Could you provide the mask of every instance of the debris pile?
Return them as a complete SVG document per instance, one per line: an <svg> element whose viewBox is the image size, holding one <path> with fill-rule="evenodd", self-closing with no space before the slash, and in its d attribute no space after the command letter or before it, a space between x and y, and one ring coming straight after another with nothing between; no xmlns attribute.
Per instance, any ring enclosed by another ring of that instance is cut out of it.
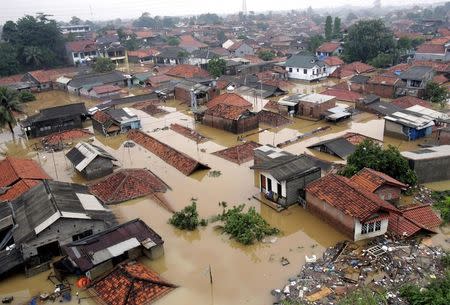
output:
<svg viewBox="0 0 450 305"><path fill-rule="evenodd" d="M445 267L441 264L441 258L447 254L440 248L427 246L414 240L396 240L385 236L373 239L366 245L362 246L352 242L339 243L335 246L327 249L324 253L322 258L308 262L304 265L297 276L289 279L289 283L281 289L272 290L272 294L278 300L273 304L280 304L285 300L292 303L299 302L303 304L337 304L339 299L346 294L360 287L364 286L374 291L386 291L389 304L403 305L409 304L398 296L400 287L407 283L423 286L427 285L432 279L443 276Z"/></svg>

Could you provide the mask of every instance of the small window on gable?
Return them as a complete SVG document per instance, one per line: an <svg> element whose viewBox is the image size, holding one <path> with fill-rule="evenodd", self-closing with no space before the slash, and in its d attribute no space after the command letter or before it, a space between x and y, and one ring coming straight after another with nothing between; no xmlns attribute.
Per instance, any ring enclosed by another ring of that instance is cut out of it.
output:
<svg viewBox="0 0 450 305"><path fill-rule="evenodd" d="M374 231L374 223L369 223L368 230L369 233Z"/></svg>
<svg viewBox="0 0 450 305"><path fill-rule="evenodd" d="M381 221L376 221L375 226L375 231L380 231L381 229Z"/></svg>
<svg viewBox="0 0 450 305"><path fill-rule="evenodd" d="M307 74L307 69L303 69L303 73L306 74Z"/></svg>

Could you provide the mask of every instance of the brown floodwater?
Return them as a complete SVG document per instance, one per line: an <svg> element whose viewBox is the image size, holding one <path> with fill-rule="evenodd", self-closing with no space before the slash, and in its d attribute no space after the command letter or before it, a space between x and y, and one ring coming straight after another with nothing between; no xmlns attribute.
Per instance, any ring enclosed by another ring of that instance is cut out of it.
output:
<svg viewBox="0 0 450 305"><path fill-rule="evenodd" d="M167 223L171 213L150 198L137 199L111 207L120 222L140 217L165 239L165 255L156 261L142 260L167 280L180 287L154 304L272 304L271 289L281 287L287 279L298 273L305 260L305 255L320 255L325 249L346 237L298 205L279 213L251 198L259 192L254 183L254 173L250 168L252 161L238 165L211 154L224 148L239 144L236 135L195 123L186 106L176 101L168 101L166 105L176 111L157 117L153 117L141 111L135 110L141 119L143 131L221 172L220 177L211 177L204 170L187 177L139 145L129 148L124 148L125 136L107 138L97 135L93 138L93 143L102 147L116 157L118 166L125 168L149 168L172 188L161 196L176 210L182 209L195 197L201 217L208 218L222 211L218 203L225 200L229 206L240 204L255 208L272 225L284 232L275 239L269 238L264 242L249 246L242 246L219 231L214 223L193 232L181 232ZM344 162L329 155L307 149L310 144L341 135L348 131L358 132L396 146L403 150L417 148L418 142L405 142L383 136L383 120L365 113L354 116L351 120L335 124L294 119L293 123L281 128L273 128L246 138L264 144L277 144L328 124L330 129L283 149L297 154L307 152L328 160ZM52 153L32 150L34 142L19 138L14 141L3 141L0 150L9 155L32 158L39 162L49 175L56 179L69 182L87 183L82 177L74 172L73 167L64 155L67 151ZM20 274L4 279L0 283L0 296L13 295L24 302L31 296L52 289L52 284L46 280L47 272L28 279ZM194 129L211 140L200 145L167 128L173 122ZM48 92L39 95L39 100L46 100L51 105L61 100L60 93L56 99ZM280 263L281 257L286 257L291 263L284 267ZM212 269L213 285L209 283L208 267ZM434 238L439 242L445 239L447 232ZM38 110L38 105L30 104L30 111ZM85 299L81 304L92 304L93 300ZM72 101L70 96L64 102Z"/></svg>

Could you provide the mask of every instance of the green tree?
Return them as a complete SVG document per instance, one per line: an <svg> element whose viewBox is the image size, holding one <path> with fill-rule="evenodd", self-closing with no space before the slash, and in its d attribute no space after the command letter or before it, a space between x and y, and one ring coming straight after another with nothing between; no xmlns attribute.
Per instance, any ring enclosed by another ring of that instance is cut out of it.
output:
<svg viewBox="0 0 450 305"><path fill-rule="evenodd" d="M331 16L327 16L326 18L325 27L325 39L328 41L332 39L333 33L333 21Z"/></svg>
<svg viewBox="0 0 450 305"><path fill-rule="evenodd" d="M369 64L377 68L385 68L391 66L393 61L393 56L390 54L386 54L380 53L374 58L368 61Z"/></svg>
<svg viewBox="0 0 450 305"><path fill-rule="evenodd" d="M358 17L355 13L351 12L347 15L346 20L346 22L350 22L354 20L358 19Z"/></svg>
<svg viewBox="0 0 450 305"><path fill-rule="evenodd" d="M167 40L168 45L173 46L178 46L180 43L180 39L176 37L169 37Z"/></svg>
<svg viewBox="0 0 450 305"><path fill-rule="evenodd" d="M339 17L335 17L334 21L333 30L333 36L334 38L338 38L340 37L341 25L341 19Z"/></svg>
<svg viewBox="0 0 450 305"><path fill-rule="evenodd" d="M269 24L268 23L260 22L258 23L257 24L257 28L263 31L267 31L269 27Z"/></svg>
<svg viewBox="0 0 450 305"><path fill-rule="evenodd" d="M427 83L425 91L425 98L433 103L437 103L443 108L446 106L447 102L448 93L448 89L445 87L438 84L434 82L431 81Z"/></svg>
<svg viewBox="0 0 450 305"><path fill-rule="evenodd" d="M17 52L15 48L10 44L6 43L0 43L0 76L5 76L12 75L18 73L19 69L19 66L17 60Z"/></svg>
<svg viewBox="0 0 450 305"><path fill-rule="evenodd" d="M22 112L22 106L17 93L14 91L5 87L0 87L0 126L8 125L9 129L14 136L14 131L13 129L16 122L13 112Z"/></svg>
<svg viewBox="0 0 450 305"><path fill-rule="evenodd" d="M208 71L211 75L215 77L219 77L225 73L226 67L226 62L224 59L218 58L212 58L208 63Z"/></svg>
<svg viewBox="0 0 450 305"><path fill-rule="evenodd" d="M44 61L44 54L41 48L36 46L26 46L23 51L23 55L25 59L25 63L32 66L37 67L39 67Z"/></svg>
<svg viewBox="0 0 450 305"><path fill-rule="evenodd" d="M133 22L133 25L136 27L142 27L155 28L156 26L156 22L154 18L150 17L150 15L148 12L144 12L140 17Z"/></svg>
<svg viewBox="0 0 450 305"><path fill-rule="evenodd" d="M24 91L18 93L18 97L19 101L23 103L26 102L35 101L36 99L35 95L33 93Z"/></svg>
<svg viewBox="0 0 450 305"><path fill-rule="evenodd" d="M109 72L115 70L115 64L110 60L112 59L104 57L100 57L96 59L96 61L93 66L94 71L98 73L102 73Z"/></svg>
<svg viewBox="0 0 450 305"><path fill-rule="evenodd" d="M387 149L383 149L380 145L371 140L365 140L357 146L355 152L348 157L346 166L341 170L340 174L348 177L352 176L365 167L379 171L388 175L408 185L413 186L417 184L417 177L414 171L410 167L406 158L404 158L396 147L389 145Z"/></svg>
<svg viewBox="0 0 450 305"><path fill-rule="evenodd" d="M217 33L217 38L220 43L222 43L226 41L227 39L227 38L224 31L222 31L222 30Z"/></svg>
<svg viewBox="0 0 450 305"><path fill-rule="evenodd" d="M196 201L194 199L191 204L187 206L182 210L173 214L169 221L170 224L181 230L187 230L192 231L196 229L200 225L206 225L207 223L204 219L200 220L199 215L197 211L196 205Z"/></svg>
<svg viewBox="0 0 450 305"><path fill-rule="evenodd" d="M272 52L268 50L263 50L258 53L258 57L263 60L265 61L269 61L274 59L275 58L275 54Z"/></svg>
<svg viewBox="0 0 450 305"><path fill-rule="evenodd" d="M393 52L395 47L393 34L384 24L381 20L363 20L353 25L349 28L347 38L346 36L345 48L343 53L343 57L347 62L360 61L367 62L377 56L378 54L383 53L387 54Z"/></svg>
<svg viewBox="0 0 450 305"><path fill-rule="evenodd" d="M308 51L315 53L316 49L325 41L323 36L321 35L313 35L315 36L311 36L308 41Z"/></svg>
<svg viewBox="0 0 450 305"><path fill-rule="evenodd" d="M121 41L121 43L127 50L132 51L138 50L140 46L140 42L137 38L137 35L133 33L133 34L130 35L129 39L124 39L126 40Z"/></svg>
<svg viewBox="0 0 450 305"><path fill-rule="evenodd" d="M72 16L70 21L68 22L72 25L78 25L82 24L82 20L79 18L75 16Z"/></svg>
<svg viewBox="0 0 450 305"><path fill-rule="evenodd" d="M450 271L448 271L443 278L436 279L432 280L430 284L425 287L425 289L421 289L419 286L411 284L407 284L400 289L400 295L407 300L410 305L446 305L450 303Z"/></svg>
<svg viewBox="0 0 450 305"><path fill-rule="evenodd" d="M445 223L450 223L450 189L449 191L435 192L432 193L432 197L435 202L432 206L439 210L441 217ZM450 255L448 258L448 262L450 263ZM446 266L450 268L450 265Z"/></svg>
<svg viewBox="0 0 450 305"><path fill-rule="evenodd" d="M407 37L400 37L397 43L397 47L402 50L410 50L412 47L412 40Z"/></svg>
<svg viewBox="0 0 450 305"><path fill-rule="evenodd" d="M2 39L6 42L10 43L13 45L17 43L18 37L18 31L16 23L15 23L12 21L8 21L3 25L2 30Z"/></svg>

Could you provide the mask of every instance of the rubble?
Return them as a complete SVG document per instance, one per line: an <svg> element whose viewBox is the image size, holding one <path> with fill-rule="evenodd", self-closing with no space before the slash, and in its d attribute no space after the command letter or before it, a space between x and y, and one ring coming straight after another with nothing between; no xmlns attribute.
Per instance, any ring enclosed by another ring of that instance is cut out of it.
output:
<svg viewBox="0 0 450 305"><path fill-rule="evenodd" d="M322 258L318 258L316 262L306 262L297 276L289 279L289 283L284 288L271 290L272 295L278 300L273 304L280 304L285 300L292 303L299 302L303 304L337 304L340 297L362 286L366 286L375 291L385 290L388 297L388 304L403 305L409 304L399 297L399 290L405 283L416 284L420 286L425 286L433 279L444 275L445 269L441 262L441 258L447 254L440 248L428 246L415 240L397 240L386 235L373 239L364 245L346 241L329 248L324 253Z"/></svg>

